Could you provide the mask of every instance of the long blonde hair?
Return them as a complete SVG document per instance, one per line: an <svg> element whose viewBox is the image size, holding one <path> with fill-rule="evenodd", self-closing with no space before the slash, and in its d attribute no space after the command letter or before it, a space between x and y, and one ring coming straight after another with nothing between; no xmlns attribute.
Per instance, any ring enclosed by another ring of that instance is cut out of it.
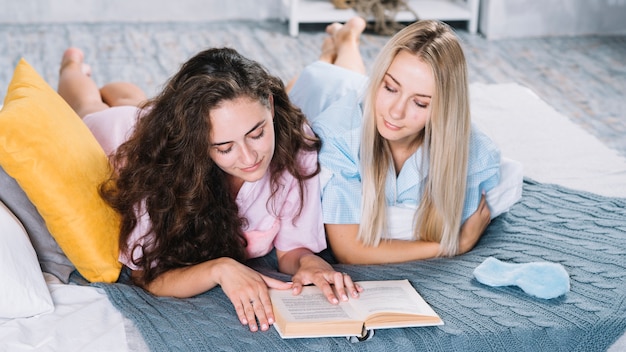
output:
<svg viewBox="0 0 626 352"><path fill-rule="evenodd" d="M409 25L392 37L377 57L365 97L362 139L360 147L363 191L362 202L362 218L358 237L364 244L376 246L387 232L385 183L392 160L389 144L377 131L375 117L375 98L384 77L393 60L400 51L408 51L430 66L434 76L435 88L431 103L431 115L423 131L415 136L416 142L420 141L424 156L423 162L428 164L428 175L422 190L421 201L415 215L414 239L440 243L440 255L451 256L456 254L465 198L470 132L471 127L466 62L460 43L450 27L442 22L431 20L422 20Z"/></svg>

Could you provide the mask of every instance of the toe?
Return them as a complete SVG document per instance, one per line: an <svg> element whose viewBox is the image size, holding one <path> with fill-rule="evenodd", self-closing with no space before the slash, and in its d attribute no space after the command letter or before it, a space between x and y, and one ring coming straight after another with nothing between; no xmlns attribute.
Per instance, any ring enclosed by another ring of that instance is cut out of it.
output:
<svg viewBox="0 0 626 352"><path fill-rule="evenodd" d="M84 59L84 54L81 49L76 48L73 47L66 49L63 55L61 62L61 70L68 65L72 63L78 63L82 64L82 63Z"/></svg>

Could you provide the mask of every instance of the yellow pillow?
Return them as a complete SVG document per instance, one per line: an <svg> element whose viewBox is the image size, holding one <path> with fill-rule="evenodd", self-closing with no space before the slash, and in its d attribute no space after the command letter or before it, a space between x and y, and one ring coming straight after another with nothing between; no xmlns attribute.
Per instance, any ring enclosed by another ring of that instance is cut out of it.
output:
<svg viewBox="0 0 626 352"><path fill-rule="evenodd" d="M82 276L91 281L115 282L120 274L121 266L118 260L118 245L119 215L102 200L98 193L98 186L109 174L109 162L103 150L81 119L70 107L25 60L21 59L14 72L0 115L0 163L7 173L16 180L40 213L53 237Z"/></svg>

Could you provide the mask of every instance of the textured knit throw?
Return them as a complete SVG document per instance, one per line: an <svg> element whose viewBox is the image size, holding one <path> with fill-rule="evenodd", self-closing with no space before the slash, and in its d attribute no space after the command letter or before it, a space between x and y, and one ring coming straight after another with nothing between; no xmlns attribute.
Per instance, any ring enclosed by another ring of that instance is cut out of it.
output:
<svg viewBox="0 0 626 352"><path fill-rule="evenodd" d="M123 284L94 284L105 290L111 302L136 325L153 351L409 351L605 351L626 329L626 199L605 197L525 180L522 199L508 212L494 219L476 247L466 255L393 265L352 266L336 265L337 270L347 272L356 280L375 280L408 279L445 322L444 326L378 330L371 340L352 344L346 338L281 339L274 329L253 333L239 323L233 307L219 287L191 299L157 298L136 287ZM546 261L562 264L571 277L571 291L556 298L544 299L534 297L515 286L493 287L479 283L473 276L473 270L489 256L511 263L522 263ZM269 255L250 264L263 272L284 280L290 280L287 276L276 273L275 256Z"/></svg>

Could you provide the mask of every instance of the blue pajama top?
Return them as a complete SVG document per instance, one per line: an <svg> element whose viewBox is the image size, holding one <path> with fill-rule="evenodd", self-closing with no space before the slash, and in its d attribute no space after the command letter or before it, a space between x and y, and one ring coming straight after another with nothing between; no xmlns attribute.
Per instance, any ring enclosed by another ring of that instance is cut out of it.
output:
<svg viewBox="0 0 626 352"><path fill-rule="evenodd" d="M319 155L320 164L329 178L322 192L322 206L324 222L331 224L358 224L361 220L361 178L359 153L363 112L362 105L362 93L367 83L367 77L357 73L324 62L318 61L306 67L289 93L292 101L303 110L315 131L322 140L323 145ZM463 222L476 211L483 191L487 192L498 184L500 176L500 151L490 138L472 125L467 180L467 188L463 213ZM420 147L404 164L397 177L392 165L388 173L385 192L387 205L415 208L419 205L428 172L428 163L422 163L424 149Z"/></svg>

